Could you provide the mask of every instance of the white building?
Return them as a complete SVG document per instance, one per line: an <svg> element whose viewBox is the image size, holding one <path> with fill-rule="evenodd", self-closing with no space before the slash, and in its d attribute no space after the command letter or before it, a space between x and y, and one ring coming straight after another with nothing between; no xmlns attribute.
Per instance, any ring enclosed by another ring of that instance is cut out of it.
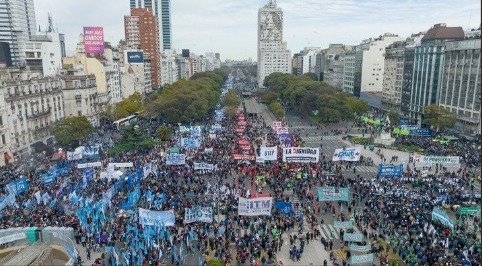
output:
<svg viewBox="0 0 482 266"><path fill-rule="evenodd" d="M24 45L24 57L27 65L33 70L42 72L44 76L52 76L59 75L62 68L62 57L65 57L65 48L64 35L56 32L43 32L32 36L30 41L26 42Z"/></svg>
<svg viewBox="0 0 482 266"><path fill-rule="evenodd" d="M383 91L383 87L384 61L385 48L393 43L397 41L401 41L401 38L397 35L387 33L377 38L373 39L373 38L365 40L361 43L364 45L363 53L362 66L361 89L362 92L379 92Z"/></svg>
<svg viewBox="0 0 482 266"><path fill-rule="evenodd" d="M40 73L31 71L24 69L19 70L10 70L6 72L7 76L3 77L2 84L4 97L6 104L6 118L10 135L11 145L10 149L13 153L15 159L21 158L31 152L33 146L40 147L53 144L53 138L50 134L49 130L49 126L56 121L64 117L63 96L61 86L60 78L56 77L48 77L42 78Z"/></svg>
<svg viewBox="0 0 482 266"><path fill-rule="evenodd" d="M66 117L81 116L86 116L91 122L93 126L99 126L98 112L101 110L97 110L96 96L97 92L95 77L94 75L63 75L61 78L64 107L64 112Z"/></svg>
<svg viewBox="0 0 482 266"><path fill-rule="evenodd" d="M164 50L161 54L160 62L161 66L161 86L164 86L176 82L178 78L178 68L176 64L176 55L174 51L172 50Z"/></svg>
<svg viewBox="0 0 482 266"><path fill-rule="evenodd" d="M141 93L143 95L150 94L152 91L151 74L151 70L150 55L139 50L123 50L123 55L124 62L120 65L124 65L121 68L121 85L122 97L124 99L137 92Z"/></svg>
<svg viewBox="0 0 482 266"><path fill-rule="evenodd" d="M25 62L24 44L30 40L31 36L35 34L37 30L36 27L36 22L34 4L33 0L0 0L0 42L5 42L9 44L10 48L11 57L13 65L23 65Z"/></svg>
<svg viewBox="0 0 482 266"><path fill-rule="evenodd" d="M308 73L316 73L317 56L321 51L321 47L306 47L299 53L298 58L298 65L297 74L300 75Z"/></svg>
<svg viewBox="0 0 482 266"><path fill-rule="evenodd" d="M283 42L283 13L282 9L277 7L276 1L271 0L270 3L259 9L258 14L258 86L263 87L265 77L275 72L288 73L292 73L291 64L291 53L287 48L286 42Z"/></svg>

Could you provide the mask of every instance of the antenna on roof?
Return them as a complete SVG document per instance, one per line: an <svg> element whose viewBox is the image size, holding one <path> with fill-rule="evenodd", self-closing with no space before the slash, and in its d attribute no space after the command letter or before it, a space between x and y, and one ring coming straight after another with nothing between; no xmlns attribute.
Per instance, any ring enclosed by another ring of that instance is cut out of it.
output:
<svg viewBox="0 0 482 266"><path fill-rule="evenodd" d="M52 15L49 11L48 16L48 21L47 32L53 32L55 31L53 25Z"/></svg>

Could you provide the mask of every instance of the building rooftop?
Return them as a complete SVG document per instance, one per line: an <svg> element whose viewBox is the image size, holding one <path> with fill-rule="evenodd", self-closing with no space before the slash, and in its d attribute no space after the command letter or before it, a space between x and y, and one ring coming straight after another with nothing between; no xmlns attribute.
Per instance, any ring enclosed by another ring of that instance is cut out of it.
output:
<svg viewBox="0 0 482 266"><path fill-rule="evenodd" d="M422 39L422 41L434 40L437 39L441 40L448 39L464 39L465 35L464 31L462 27L447 27L445 23L441 23L435 25L427 31L427 32Z"/></svg>

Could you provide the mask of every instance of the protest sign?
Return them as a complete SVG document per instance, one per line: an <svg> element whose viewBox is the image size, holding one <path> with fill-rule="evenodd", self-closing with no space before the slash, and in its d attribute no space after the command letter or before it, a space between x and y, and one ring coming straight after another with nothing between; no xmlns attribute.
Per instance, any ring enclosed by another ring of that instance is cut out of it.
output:
<svg viewBox="0 0 482 266"><path fill-rule="evenodd" d="M194 170L206 170L210 171L214 170L214 166L213 164L209 164L201 162L202 163L194 163Z"/></svg>
<svg viewBox="0 0 482 266"><path fill-rule="evenodd" d="M264 159L264 161L274 161L278 159L278 153L277 155L278 149L275 145L274 147L261 147L260 150L260 155L259 157Z"/></svg>
<svg viewBox="0 0 482 266"><path fill-rule="evenodd" d="M284 213L284 214L288 214L292 212L293 210L291 202L290 202L279 201L275 202L275 208L280 211Z"/></svg>
<svg viewBox="0 0 482 266"><path fill-rule="evenodd" d="M200 141L196 139L190 138L181 138L181 147L188 148L199 148L200 146Z"/></svg>
<svg viewBox="0 0 482 266"><path fill-rule="evenodd" d="M344 229L348 229L353 228L353 221L351 220L347 221L343 221L345 222L338 221L334 221L334 226L335 228Z"/></svg>
<svg viewBox="0 0 482 266"><path fill-rule="evenodd" d="M354 264L372 264L374 259L374 253L369 253L371 254L361 255L355 255L351 256L351 263Z"/></svg>
<svg viewBox="0 0 482 266"><path fill-rule="evenodd" d="M82 163L77 165L77 168L80 169L94 167L101 167L102 165L102 163L100 162L93 162L89 163Z"/></svg>
<svg viewBox="0 0 482 266"><path fill-rule="evenodd" d="M399 177L403 176L403 164L397 165L391 165L393 164L386 165L380 164L378 167L378 176L388 176Z"/></svg>
<svg viewBox="0 0 482 266"><path fill-rule="evenodd" d="M185 163L185 158L186 158L185 154L168 154L166 158L166 164L169 165L184 165Z"/></svg>
<svg viewBox="0 0 482 266"><path fill-rule="evenodd" d="M371 250L371 244L363 245L362 246L354 244L350 244L350 251L357 252L367 252Z"/></svg>
<svg viewBox="0 0 482 266"><path fill-rule="evenodd" d="M139 208L139 219L140 223L144 226L148 225L155 226L159 226L163 224L167 227L170 226L174 226L175 220L174 210L162 211L154 211L141 208Z"/></svg>
<svg viewBox="0 0 482 266"><path fill-rule="evenodd" d="M287 148L283 148L283 162L292 162L313 163L317 163L319 160L319 148L313 148L305 147L307 148L294 147L291 147Z"/></svg>
<svg viewBox="0 0 482 266"><path fill-rule="evenodd" d="M213 220L213 211L212 207L196 207L194 208L185 208L184 224L185 223L190 223L198 221L201 222L211 223Z"/></svg>
<svg viewBox="0 0 482 266"><path fill-rule="evenodd" d="M360 159L361 152L359 148L353 147L348 147L350 148L340 149L336 149L333 156L333 161L359 161Z"/></svg>
<svg viewBox="0 0 482 266"><path fill-rule="evenodd" d="M345 232L343 236L343 240L349 242L362 242L364 238L364 235L361 233L347 233Z"/></svg>
<svg viewBox="0 0 482 266"><path fill-rule="evenodd" d="M238 211L238 215L243 216L250 216L267 215L271 215L272 199L272 197L263 197L247 199L242 197L239 197Z"/></svg>
<svg viewBox="0 0 482 266"><path fill-rule="evenodd" d="M326 187L325 187L319 187L318 190L318 200L321 201L349 201L349 188Z"/></svg>
<svg viewBox="0 0 482 266"><path fill-rule="evenodd" d="M6 189L8 193L16 195L20 194L28 190L29 186L28 180L24 177L21 178L15 181L11 182L6 185Z"/></svg>

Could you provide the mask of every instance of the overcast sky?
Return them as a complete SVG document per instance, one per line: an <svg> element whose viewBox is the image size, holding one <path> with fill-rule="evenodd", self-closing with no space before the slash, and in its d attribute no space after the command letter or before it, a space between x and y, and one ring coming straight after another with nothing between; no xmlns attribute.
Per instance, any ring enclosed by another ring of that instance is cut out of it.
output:
<svg viewBox="0 0 482 266"><path fill-rule="evenodd" d="M428 30L433 24L443 22L450 26L461 26L465 28L479 27L481 23L481 5L479 0L278 0L278 5L284 10L284 38L293 54L307 46L327 47L331 43L357 44L364 39L378 36L386 32L394 33L406 38L412 33ZM256 58L257 26L257 10L270 0L172 0L173 47L179 50L187 47L193 52L200 54L211 51L221 53L222 59L239 59ZM47 13L52 12L55 25L61 33L66 33L67 53L72 53L83 26L104 26L105 40L115 44L124 37L123 24L123 16L129 14L129 0L34 0L38 25L45 29L47 22Z"/></svg>

